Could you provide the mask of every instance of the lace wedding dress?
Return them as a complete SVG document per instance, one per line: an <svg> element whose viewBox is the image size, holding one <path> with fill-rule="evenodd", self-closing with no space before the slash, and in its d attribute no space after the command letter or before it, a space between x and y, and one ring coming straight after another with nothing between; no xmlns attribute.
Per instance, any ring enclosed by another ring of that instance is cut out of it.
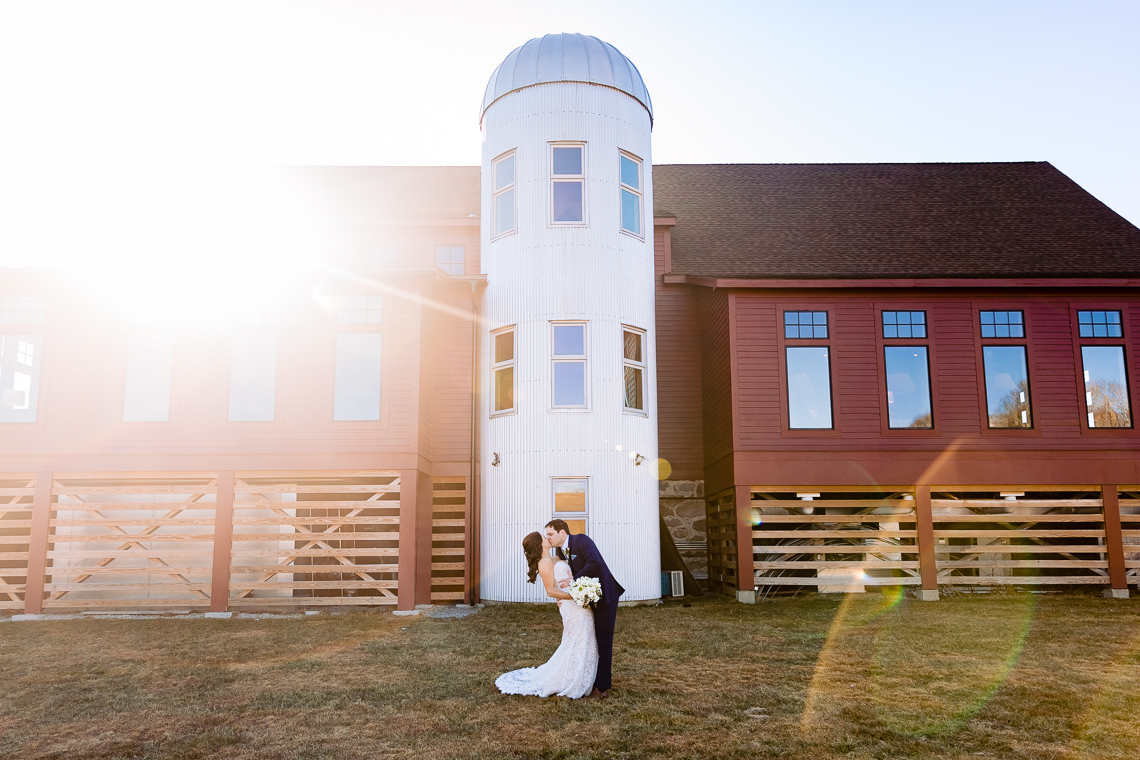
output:
<svg viewBox="0 0 1140 760"><path fill-rule="evenodd" d="M593 613L591 609L581 607L571 600L564 600L559 607L563 624L563 633L561 643L549 660L543 665L515 670L501 675L495 683L502 693L546 697L553 695L580 698L591 692L595 678L598 660L597 642L595 637ZM563 561L557 561L554 568L555 584L564 579L573 580L569 565Z"/></svg>

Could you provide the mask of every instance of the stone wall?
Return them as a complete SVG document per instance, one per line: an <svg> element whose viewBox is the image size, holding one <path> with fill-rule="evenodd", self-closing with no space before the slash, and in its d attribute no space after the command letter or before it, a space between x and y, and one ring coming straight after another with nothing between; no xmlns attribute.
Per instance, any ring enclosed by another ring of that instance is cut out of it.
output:
<svg viewBox="0 0 1140 760"><path fill-rule="evenodd" d="M666 480L660 482L660 509L665 523L686 565L695 578L703 582L708 576L708 561L704 480Z"/></svg>

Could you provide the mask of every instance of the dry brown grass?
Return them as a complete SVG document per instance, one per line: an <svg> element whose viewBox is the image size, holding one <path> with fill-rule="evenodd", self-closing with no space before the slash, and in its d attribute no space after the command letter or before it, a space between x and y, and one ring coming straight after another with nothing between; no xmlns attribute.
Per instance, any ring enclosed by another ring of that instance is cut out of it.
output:
<svg viewBox="0 0 1140 760"><path fill-rule="evenodd" d="M872 594L851 597L809 596L748 606L712 599L620 611L616 643L615 692L604 703L498 695L492 683L499 672L544 660L556 646L560 630L553 607L492 606L466 619L399 618L380 612L269 620L94 620L0 623L0 757L9 758L650 758L991 758L1133 760L1140 756L1140 600L1118 601L1078 595L955 597L933 604Z"/></svg>

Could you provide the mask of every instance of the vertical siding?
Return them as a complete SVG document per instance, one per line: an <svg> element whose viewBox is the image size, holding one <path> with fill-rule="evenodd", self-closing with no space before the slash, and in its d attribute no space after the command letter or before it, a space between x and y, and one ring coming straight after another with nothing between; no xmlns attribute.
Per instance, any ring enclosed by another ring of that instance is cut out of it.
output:
<svg viewBox="0 0 1140 760"><path fill-rule="evenodd" d="M554 83L519 90L493 103L484 116L482 266L487 279L482 376L489 379L489 332L503 326L516 325L516 412L490 419L487 393L482 399L482 596L495 601L542 601L546 595L525 582L526 567L518 541L529 531L540 529L552 516L552 476L589 477L589 531L630 600L660 597L657 484L652 462L657 456L656 342L652 245L652 162L648 113L636 100L614 89L579 83ZM551 320L587 321L587 410L551 410ZM585 141L585 227L550 227L549 141ZM517 232L490 241L491 160L514 149ZM646 415L623 413L622 325L645 330ZM643 160L643 239L620 232L619 149L635 154ZM636 467L629 452L642 453L647 463ZM496 453L501 459L498 467L490 466Z"/></svg>

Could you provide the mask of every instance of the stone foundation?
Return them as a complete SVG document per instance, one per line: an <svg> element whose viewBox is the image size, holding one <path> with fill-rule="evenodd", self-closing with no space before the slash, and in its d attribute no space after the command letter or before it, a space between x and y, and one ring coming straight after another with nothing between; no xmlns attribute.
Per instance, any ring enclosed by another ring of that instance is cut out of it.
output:
<svg viewBox="0 0 1140 760"><path fill-rule="evenodd" d="M687 567L696 579L703 581L708 578L708 560L704 480L666 480L660 482L659 490L661 515Z"/></svg>

